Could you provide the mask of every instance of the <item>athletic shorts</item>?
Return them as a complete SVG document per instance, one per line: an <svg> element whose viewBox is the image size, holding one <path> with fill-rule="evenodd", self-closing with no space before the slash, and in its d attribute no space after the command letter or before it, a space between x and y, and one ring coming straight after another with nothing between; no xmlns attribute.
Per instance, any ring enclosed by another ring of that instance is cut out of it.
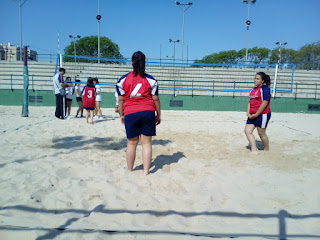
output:
<svg viewBox="0 0 320 240"><path fill-rule="evenodd" d="M72 102L73 99L66 98L67 103L68 102Z"/></svg>
<svg viewBox="0 0 320 240"><path fill-rule="evenodd" d="M82 107L85 109L89 111L91 110L95 110L95 108L93 107Z"/></svg>
<svg viewBox="0 0 320 240"><path fill-rule="evenodd" d="M254 119L249 119L248 117L247 121L247 124L253 124L257 127L264 128L266 128L271 117L271 112L267 114L262 114L256 118Z"/></svg>
<svg viewBox="0 0 320 240"><path fill-rule="evenodd" d="M82 102L82 98L80 97L76 97L76 101L78 102Z"/></svg>
<svg viewBox="0 0 320 240"><path fill-rule="evenodd" d="M155 113L152 111L141 111L143 112L139 112L126 115L124 119L125 121L125 126L127 137L128 139L136 137L142 134L142 135L149 136L156 136L156 124Z"/></svg>

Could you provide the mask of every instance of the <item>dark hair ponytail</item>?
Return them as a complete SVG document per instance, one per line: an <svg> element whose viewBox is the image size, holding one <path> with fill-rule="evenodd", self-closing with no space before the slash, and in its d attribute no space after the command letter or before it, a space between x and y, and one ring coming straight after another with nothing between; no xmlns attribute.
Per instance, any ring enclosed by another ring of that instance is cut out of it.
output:
<svg viewBox="0 0 320 240"><path fill-rule="evenodd" d="M145 55L140 51L138 51L134 53L132 57L132 63L134 76L137 76L139 74L143 79L146 76L145 71Z"/></svg>
<svg viewBox="0 0 320 240"><path fill-rule="evenodd" d="M93 82L93 78L89 77L87 81L87 86L89 87L93 87L94 88L95 87Z"/></svg>
<svg viewBox="0 0 320 240"><path fill-rule="evenodd" d="M259 72L255 74L257 74L257 75L261 76L261 77L264 82L264 84L268 86L269 88L271 83L270 76L268 75L263 72Z"/></svg>

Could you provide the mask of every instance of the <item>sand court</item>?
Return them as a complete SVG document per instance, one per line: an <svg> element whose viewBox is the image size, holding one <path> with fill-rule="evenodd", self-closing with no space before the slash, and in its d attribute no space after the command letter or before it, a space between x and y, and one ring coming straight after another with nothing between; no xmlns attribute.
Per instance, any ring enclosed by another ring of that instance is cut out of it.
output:
<svg viewBox="0 0 320 240"><path fill-rule="evenodd" d="M69 120L55 120L53 107L29 107L29 118L20 117L21 106L0 106L0 239L213 239L210 237L249 239L320 239L320 137L320 115L307 114L273 113L267 131L270 142L270 152L260 151L259 155L249 154L248 143L244 133L246 112L162 111L162 122L157 128L157 135L153 140L153 160L148 177L142 177L141 145L138 146L134 172L127 172L125 159L126 141L125 129L114 109L102 109L106 119L96 120L94 125L86 124L85 118L73 118ZM258 147L262 149L261 140L257 138Z"/></svg>

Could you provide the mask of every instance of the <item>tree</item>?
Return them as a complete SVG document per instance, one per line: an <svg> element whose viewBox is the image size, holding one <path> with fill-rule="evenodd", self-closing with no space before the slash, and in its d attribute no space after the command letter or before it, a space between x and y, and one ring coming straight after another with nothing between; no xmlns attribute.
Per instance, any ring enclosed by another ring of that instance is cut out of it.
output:
<svg viewBox="0 0 320 240"><path fill-rule="evenodd" d="M216 64L236 64L238 55L236 51L235 50L232 50L228 51L222 51L218 53L213 54L206 56L201 60L196 60L195 63L199 63Z"/></svg>
<svg viewBox="0 0 320 240"><path fill-rule="evenodd" d="M75 42L76 50L76 55L79 56L97 57L98 55L98 36L88 36L80 39ZM118 45L112 42L109 38L105 37L100 37L100 55L102 58L123 59L123 57L120 53ZM64 50L66 55L74 55L74 41L72 41ZM74 61L74 59L73 59L68 58L64 60L68 61ZM80 61L84 60L86 59L80 59L82 60Z"/></svg>
<svg viewBox="0 0 320 240"><path fill-rule="evenodd" d="M292 49L283 49L285 48L281 49L281 64L286 63L293 63L297 62L297 59L298 53L296 50ZM278 62L279 56L279 48L274 48L276 49L271 50L270 58L268 63L270 64L274 64Z"/></svg>
<svg viewBox="0 0 320 240"><path fill-rule="evenodd" d="M305 69L320 69L320 41L317 42L305 45L299 49L297 58L298 62L298 67Z"/></svg>
<svg viewBox="0 0 320 240"><path fill-rule="evenodd" d="M202 63L229 64L236 64L245 63L245 61L246 49L242 49L239 51L232 50L228 51L224 51L206 56L201 60L198 60L194 62L196 63ZM253 47L255 48L248 49L248 62L255 64L259 64L265 61L267 61L269 54L270 50L266 48L261 48Z"/></svg>

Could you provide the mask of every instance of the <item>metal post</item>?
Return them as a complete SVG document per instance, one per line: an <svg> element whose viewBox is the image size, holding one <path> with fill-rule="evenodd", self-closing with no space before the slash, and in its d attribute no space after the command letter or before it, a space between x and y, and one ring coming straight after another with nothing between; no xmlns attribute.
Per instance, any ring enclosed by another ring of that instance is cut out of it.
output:
<svg viewBox="0 0 320 240"><path fill-rule="evenodd" d="M74 42L74 51L75 61L76 63L76 49L75 40Z"/></svg>
<svg viewBox="0 0 320 240"><path fill-rule="evenodd" d="M176 5L182 6L183 15L183 19L182 34L182 47L181 45L182 51L182 55L181 60L183 63L183 56L184 40L184 31L185 17L185 13L188 9L188 8L194 3L190 2L186 4L183 4L179 2L176 1ZM184 7L189 6L186 8Z"/></svg>
<svg viewBox="0 0 320 240"><path fill-rule="evenodd" d="M71 35L69 35L69 38L73 39L74 43L73 41L74 45L74 49L75 63L76 61L76 39L80 39L82 37L79 35L75 36Z"/></svg>
<svg viewBox="0 0 320 240"><path fill-rule="evenodd" d="M96 18L98 21L98 63L100 63L100 22L101 18L100 11L100 0L98 0L98 14Z"/></svg>
<svg viewBox="0 0 320 240"><path fill-rule="evenodd" d="M249 33L249 27L251 23L249 19L250 19L250 0L248 3L248 18L246 24L247 22L247 33L246 48L246 64L248 60L248 49Z"/></svg>
<svg viewBox="0 0 320 240"><path fill-rule="evenodd" d="M21 8L26 1L26 0L23 1L23 3L21 3L21 0L19 0L19 13L20 29L20 61L22 61L22 51L23 53L22 46L22 19L21 12Z"/></svg>
<svg viewBox="0 0 320 240"><path fill-rule="evenodd" d="M179 40L175 40L169 39L169 42L173 42L174 46L173 51L173 62L175 62L175 43L179 43L180 41Z"/></svg>
<svg viewBox="0 0 320 240"><path fill-rule="evenodd" d="M243 0L243 3L247 3L248 5L248 17L246 22L247 28L247 32L246 47L246 56L245 60L247 64L248 58L248 49L249 33L249 26L251 25L250 16L250 6L251 2L253 4L257 1L255 0Z"/></svg>

